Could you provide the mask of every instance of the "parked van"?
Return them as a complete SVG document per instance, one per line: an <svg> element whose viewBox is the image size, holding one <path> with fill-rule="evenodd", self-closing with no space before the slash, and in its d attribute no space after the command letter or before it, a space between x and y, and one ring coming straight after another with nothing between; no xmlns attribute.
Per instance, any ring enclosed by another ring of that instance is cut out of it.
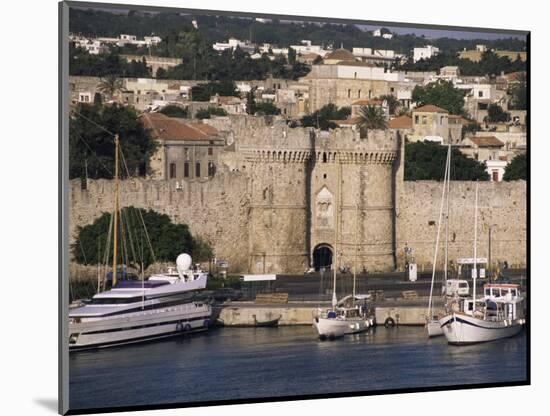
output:
<svg viewBox="0 0 550 416"><path fill-rule="evenodd" d="M469 285L468 281L464 280L456 279L448 279L446 283L443 287L442 294L446 296L452 296L456 295L461 296L469 296Z"/></svg>

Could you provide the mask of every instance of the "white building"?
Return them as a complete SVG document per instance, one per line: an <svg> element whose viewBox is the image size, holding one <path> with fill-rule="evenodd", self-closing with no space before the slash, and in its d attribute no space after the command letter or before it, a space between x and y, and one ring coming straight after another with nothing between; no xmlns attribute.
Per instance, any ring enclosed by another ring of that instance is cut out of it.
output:
<svg viewBox="0 0 550 416"><path fill-rule="evenodd" d="M328 49L324 49L321 45L312 45L311 40L302 40L300 45L291 45L290 47L296 51L296 53L302 55L310 53L314 53L320 55L322 58L333 50Z"/></svg>
<svg viewBox="0 0 550 416"><path fill-rule="evenodd" d="M413 61L416 62L422 59L428 59L438 54L440 50L436 47L431 45L428 45L428 46L420 48L414 48L413 51Z"/></svg>
<svg viewBox="0 0 550 416"><path fill-rule="evenodd" d="M379 37L383 34L381 34L381 29L376 29L378 30L374 30L372 34L373 34L374 37Z"/></svg>
<svg viewBox="0 0 550 416"><path fill-rule="evenodd" d="M147 46L152 46L157 45L163 40L158 36L145 36L144 39L144 41Z"/></svg>
<svg viewBox="0 0 550 416"><path fill-rule="evenodd" d="M237 47L246 52L254 52L255 46L239 40L235 38L229 38L227 43L218 42L213 44L213 49L219 52L222 52L228 49L232 49L233 50L237 48Z"/></svg>
<svg viewBox="0 0 550 416"><path fill-rule="evenodd" d="M393 38L393 34L391 33L386 33L381 36L386 39L391 39Z"/></svg>

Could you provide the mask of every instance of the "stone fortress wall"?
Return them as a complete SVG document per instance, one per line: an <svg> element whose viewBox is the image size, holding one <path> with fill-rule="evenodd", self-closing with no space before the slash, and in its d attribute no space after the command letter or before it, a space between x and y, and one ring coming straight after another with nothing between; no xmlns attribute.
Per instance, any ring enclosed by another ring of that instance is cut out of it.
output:
<svg viewBox="0 0 550 416"><path fill-rule="evenodd" d="M442 183L430 181L406 182L402 180L402 142L392 131L373 131L363 140L353 130L339 129L327 133L312 129L292 128L269 119L237 116L218 121L216 127L231 134L231 145L220 155L220 165L214 178L184 181L182 189L177 189L175 181L127 180L121 183L120 204L153 209L168 214L176 223L187 223L193 233L213 242L216 258L229 261L230 272L277 273L303 273L314 261L314 252L319 247L337 248L340 265L352 266L356 258L358 266L373 271L390 271L404 267L404 246L411 247L420 268L428 268L432 262ZM526 255L526 182L518 181L509 183L480 183L479 243L478 256L488 256L488 227L491 226L491 257L524 266ZM456 182L451 187L450 258L472 257L474 182ZM89 181L87 189L81 189L80 180L71 181L70 236L74 239L77 226L89 224L103 212L112 211L112 182L104 180Z"/></svg>

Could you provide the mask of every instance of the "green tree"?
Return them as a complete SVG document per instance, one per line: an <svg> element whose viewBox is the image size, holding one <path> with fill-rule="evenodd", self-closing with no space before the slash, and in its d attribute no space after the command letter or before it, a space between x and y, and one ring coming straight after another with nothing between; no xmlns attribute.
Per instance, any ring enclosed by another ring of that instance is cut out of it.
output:
<svg viewBox="0 0 550 416"><path fill-rule="evenodd" d="M102 105L103 99L101 93L97 92L94 95L94 101L93 99L94 104L98 105Z"/></svg>
<svg viewBox="0 0 550 416"><path fill-rule="evenodd" d="M464 107L464 92L454 87L451 82L440 80L438 81L429 83L425 86L416 86L413 91L412 96L412 100L419 106L431 104L446 109L450 113L456 115L465 115Z"/></svg>
<svg viewBox="0 0 550 416"><path fill-rule="evenodd" d="M292 65L294 65L296 62L296 50L291 47L289 47L288 52L288 63Z"/></svg>
<svg viewBox="0 0 550 416"><path fill-rule="evenodd" d="M512 98L511 100L512 108L518 110L526 110L528 105L527 92L527 83L526 76L523 74L517 78L517 83L512 87L511 87L510 91Z"/></svg>
<svg viewBox="0 0 550 416"><path fill-rule="evenodd" d="M503 181L523 180L527 180L528 167L527 164L527 158L526 154L517 155L506 167L503 177Z"/></svg>
<svg viewBox="0 0 550 416"><path fill-rule="evenodd" d="M434 142L427 141L423 142L406 143L405 148L405 165L404 178L409 181L426 180L434 180L443 181L447 154L447 147ZM485 181L489 180L489 176L486 170L486 166L484 162L480 162L465 156L457 149L453 147L451 157L451 180L476 180Z"/></svg>
<svg viewBox="0 0 550 416"><path fill-rule="evenodd" d="M255 92L256 88L252 88L247 94L247 99L246 108L247 114L251 114L251 115L255 114L256 110Z"/></svg>
<svg viewBox="0 0 550 416"><path fill-rule="evenodd" d="M304 127L313 127L325 130L337 128L337 125L330 120L343 120L349 117L351 113L351 107L341 107L339 110L336 105L330 103L309 115L304 116L301 120L301 125Z"/></svg>
<svg viewBox="0 0 550 416"><path fill-rule="evenodd" d="M115 75L108 75L100 81L97 87L99 91L111 99L115 99L113 98L122 91L123 87L123 81Z"/></svg>
<svg viewBox="0 0 550 416"><path fill-rule="evenodd" d="M174 224L167 215L151 210L147 210L131 206L120 209L120 228L118 232L119 239L118 264L129 264L139 269L142 259L145 267L153 263L155 258L158 261L174 262L178 255L184 252L192 254L195 249L203 254L209 245L201 239L196 243L186 224ZM110 253L106 254L107 241L111 219L111 213L104 213L91 224L77 227L77 237L71 248L75 261L81 264L101 264L107 259L108 264L112 263L113 249L113 243L109 243ZM149 236L154 255L148 247L147 236ZM141 222L141 217L145 226L145 231ZM143 252L143 259L140 257Z"/></svg>
<svg viewBox="0 0 550 416"><path fill-rule="evenodd" d="M210 119L212 115L217 116L227 116L227 112L222 108L214 107L207 107L209 108L199 109L195 114L195 118L200 119Z"/></svg>
<svg viewBox="0 0 550 416"><path fill-rule="evenodd" d="M359 120L358 125L360 129L362 137L366 137L367 131L370 130L385 130L387 127L385 118L384 113L381 107L377 106L368 105L366 106L361 106L359 112Z"/></svg>
<svg viewBox="0 0 550 416"><path fill-rule="evenodd" d="M191 94L193 101L210 101L211 97L217 94L221 96L239 96L235 83L232 81L212 81L204 84L200 84L193 86L191 90Z"/></svg>
<svg viewBox="0 0 550 416"><path fill-rule="evenodd" d="M492 122L506 122L510 121L510 113L507 112L502 109L498 104L494 103L488 106L487 110L488 112L487 121Z"/></svg>
<svg viewBox="0 0 550 416"><path fill-rule="evenodd" d="M258 115L279 115L282 111L272 103L270 102L263 102L261 103L257 103L255 107L255 114Z"/></svg>
<svg viewBox="0 0 550 416"><path fill-rule="evenodd" d="M186 118L188 113L186 108L176 105L168 105L164 107L158 112L170 117L181 118Z"/></svg>
<svg viewBox="0 0 550 416"><path fill-rule="evenodd" d="M101 178L112 179L114 170L114 144L113 137L109 132L119 135L121 152L122 152L130 175L146 175L149 159L155 150L157 145L140 121L136 110L131 107L126 107L116 104L103 106L99 105L79 104L71 114L69 122L69 178ZM126 171L123 165L120 172L122 177L126 176Z"/></svg>

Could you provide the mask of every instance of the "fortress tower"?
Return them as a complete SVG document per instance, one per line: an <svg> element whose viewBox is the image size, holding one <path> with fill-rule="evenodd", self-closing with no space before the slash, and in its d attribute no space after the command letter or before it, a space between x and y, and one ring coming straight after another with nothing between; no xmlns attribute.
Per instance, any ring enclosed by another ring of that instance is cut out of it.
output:
<svg viewBox="0 0 550 416"><path fill-rule="evenodd" d="M255 129L250 125L236 141L236 157L241 158L235 165L236 169L248 173L250 200L248 226L249 273L301 273L309 267L330 267L334 259L335 238L338 233L338 264L352 267L356 257L359 270L393 270L395 266L394 237L393 165L398 149L397 141L388 131L373 131L365 138L360 138L358 132L342 129L324 133L311 129L291 129L284 125Z"/></svg>

